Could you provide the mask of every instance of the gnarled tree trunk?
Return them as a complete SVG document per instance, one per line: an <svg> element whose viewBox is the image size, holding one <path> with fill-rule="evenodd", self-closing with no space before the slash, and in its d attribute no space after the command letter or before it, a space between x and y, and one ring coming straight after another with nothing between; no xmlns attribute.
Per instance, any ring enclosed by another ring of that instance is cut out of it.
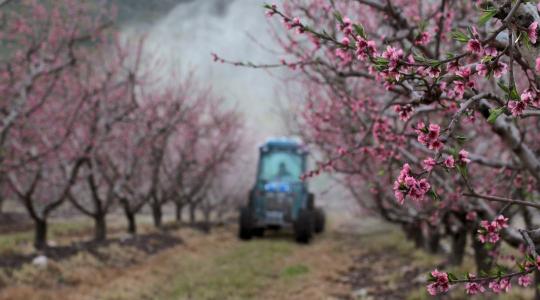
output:
<svg viewBox="0 0 540 300"><path fill-rule="evenodd" d="M196 204L194 203L190 203L189 207L190 219L190 224L194 225L196 221Z"/></svg>
<svg viewBox="0 0 540 300"><path fill-rule="evenodd" d="M94 237L95 241L105 241L106 239L107 232L106 225L106 219L105 214L98 213L94 215L95 228Z"/></svg>
<svg viewBox="0 0 540 300"><path fill-rule="evenodd" d="M461 265L463 261L464 256L467 242L467 230L463 229L451 235L451 251L449 259L449 263L452 265Z"/></svg>
<svg viewBox="0 0 540 300"><path fill-rule="evenodd" d="M151 206L154 225L157 228L161 228L162 226L162 208L160 204L158 203L152 203Z"/></svg>
<svg viewBox="0 0 540 300"><path fill-rule="evenodd" d="M43 250L47 248L47 221L46 219L42 219L34 218L35 233L34 238L34 247L38 250Z"/></svg>
<svg viewBox="0 0 540 300"><path fill-rule="evenodd" d="M183 203L175 202L175 214L176 220L178 223L182 222L182 216L184 205Z"/></svg>

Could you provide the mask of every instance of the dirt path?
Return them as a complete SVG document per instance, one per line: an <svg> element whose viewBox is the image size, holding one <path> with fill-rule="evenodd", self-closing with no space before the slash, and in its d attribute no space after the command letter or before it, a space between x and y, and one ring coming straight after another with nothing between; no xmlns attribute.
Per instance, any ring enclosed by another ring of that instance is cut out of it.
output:
<svg viewBox="0 0 540 300"><path fill-rule="evenodd" d="M291 233L269 233L264 238L243 242L237 240L234 226L214 229L210 235L192 229L183 229L173 232L174 236L182 239L182 244L152 255L147 255L120 247L107 248L109 257L116 257L117 262L105 264L83 254L51 266L47 271L21 270L18 283L0 291L0 299L162 299L404 299L406 294L413 291L422 285L422 258L415 257L414 252L395 228L364 220L360 223L350 222L336 224L321 236L317 236L310 245L300 245L294 242ZM42 277L55 278L54 283L37 284ZM388 275L388 267L398 271ZM413 259L420 262L409 268ZM426 260L426 264L432 266L433 261Z"/></svg>

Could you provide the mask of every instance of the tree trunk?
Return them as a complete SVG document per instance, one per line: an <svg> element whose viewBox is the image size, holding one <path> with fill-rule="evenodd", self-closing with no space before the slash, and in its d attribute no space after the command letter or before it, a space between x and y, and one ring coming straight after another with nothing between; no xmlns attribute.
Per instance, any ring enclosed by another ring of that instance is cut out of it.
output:
<svg viewBox="0 0 540 300"><path fill-rule="evenodd" d="M438 253L440 249L440 236L439 232L437 232L436 228L430 227L428 227L427 234L427 241L426 245L428 252L433 253Z"/></svg>
<svg viewBox="0 0 540 300"><path fill-rule="evenodd" d="M195 224L196 220L196 205L193 203L191 203L189 207L190 217L190 224L193 225Z"/></svg>
<svg viewBox="0 0 540 300"><path fill-rule="evenodd" d="M426 242L422 231L420 226L415 226L413 227L414 231L413 233L414 237L413 238L415 243L415 247L418 248L422 248L425 244Z"/></svg>
<svg viewBox="0 0 540 300"><path fill-rule="evenodd" d="M106 218L105 214L98 213L94 216L95 228L95 238L94 236L95 241L105 241L106 239L107 230L106 225Z"/></svg>
<svg viewBox="0 0 540 300"><path fill-rule="evenodd" d="M152 213L153 217L154 225L156 228L161 228L162 226L162 208L160 204L158 203L153 203L152 206Z"/></svg>
<svg viewBox="0 0 540 300"><path fill-rule="evenodd" d="M205 232L210 232L210 227L211 229L210 222L211 209L205 209L204 212L204 222L205 220L204 228Z"/></svg>
<svg viewBox="0 0 540 300"><path fill-rule="evenodd" d="M408 223L403 225L403 229L408 239L413 241L415 243L415 247L418 248L422 248L425 244L424 237L421 228L418 224L419 223Z"/></svg>
<svg viewBox="0 0 540 300"><path fill-rule="evenodd" d="M131 212L125 214L128 222L128 233L131 234L135 235L137 232L137 227L135 214Z"/></svg>
<svg viewBox="0 0 540 300"><path fill-rule="evenodd" d="M130 210L130 206L126 199L125 201L121 200L120 203L121 203L124 210L124 214L126 218L128 226L127 230L129 234L133 234L134 236L137 232L137 229L135 213Z"/></svg>
<svg viewBox="0 0 540 300"><path fill-rule="evenodd" d="M175 213L176 211L175 217L176 215L176 221L179 223L183 222L182 221L182 215L184 204L181 204L177 202L175 202L175 206L176 208Z"/></svg>
<svg viewBox="0 0 540 300"><path fill-rule="evenodd" d="M47 246L47 221L44 217L44 219L34 219L35 229L34 243L34 247L38 250L43 250L48 247Z"/></svg>
<svg viewBox="0 0 540 300"><path fill-rule="evenodd" d="M465 252L467 241L467 231L465 230L459 230L458 232L451 235L452 243L452 248L449 261L451 265L455 265L457 266L462 264Z"/></svg>
<svg viewBox="0 0 540 300"><path fill-rule="evenodd" d="M491 269L493 262L493 258L489 255L489 251L486 249L485 244L481 243L478 239L476 235L477 230L473 230L472 233L473 245L475 260L477 268L477 272L479 275L481 271L488 273Z"/></svg>

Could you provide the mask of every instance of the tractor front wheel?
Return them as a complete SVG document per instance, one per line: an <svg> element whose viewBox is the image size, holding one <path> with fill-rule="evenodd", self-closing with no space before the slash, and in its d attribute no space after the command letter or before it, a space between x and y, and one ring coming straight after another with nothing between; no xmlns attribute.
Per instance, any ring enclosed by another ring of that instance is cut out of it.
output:
<svg viewBox="0 0 540 300"><path fill-rule="evenodd" d="M314 224L314 215L312 211L306 210L300 210L298 217L294 225L294 229L296 240L300 243L305 243L305 244L309 243L311 239L313 234Z"/></svg>
<svg viewBox="0 0 540 300"><path fill-rule="evenodd" d="M238 235L240 239L244 240L248 240L252 238L254 232L253 231L253 217L250 209L246 207L242 207L240 210L239 227L239 231Z"/></svg>

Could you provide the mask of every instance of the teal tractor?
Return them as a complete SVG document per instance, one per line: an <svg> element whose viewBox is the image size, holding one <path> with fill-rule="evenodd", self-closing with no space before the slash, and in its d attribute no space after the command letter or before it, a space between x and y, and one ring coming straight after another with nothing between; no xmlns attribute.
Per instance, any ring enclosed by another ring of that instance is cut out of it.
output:
<svg viewBox="0 0 540 300"><path fill-rule="evenodd" d="M325 216L322 209L315 207L314 194L309 192L307 183L299 178L306 171L308 152L301 143L292 139L280 139L270 139L259 148L259 161L255 185L250 189L248 205L241 208L239 220L239 237L244 240L250 239L254 236L263 236L266 229L278 230L284 228L292 228L297 241L303 243L309 243L314 233L320 233L324 230L325 222Z"/></svg>

